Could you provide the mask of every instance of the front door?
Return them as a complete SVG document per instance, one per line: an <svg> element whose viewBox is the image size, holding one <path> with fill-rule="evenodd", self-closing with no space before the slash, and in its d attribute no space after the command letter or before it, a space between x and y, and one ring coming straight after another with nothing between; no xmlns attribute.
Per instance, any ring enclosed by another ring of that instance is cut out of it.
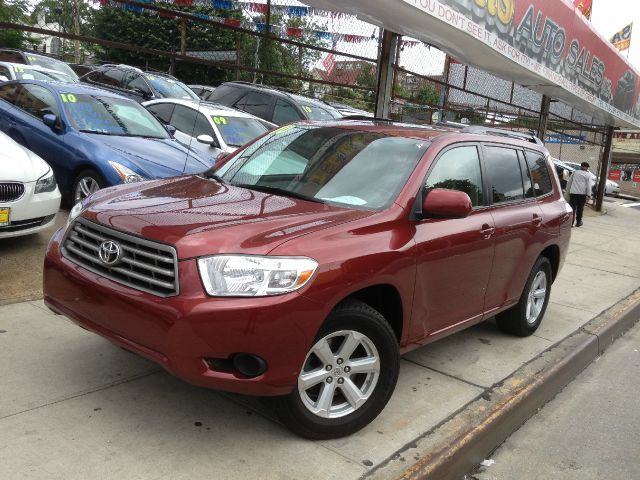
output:
<svg viewBox="0 0 640 480"><path fill-rule="evenodd" d="M442 334L460 324L480 319L483 313L485 293L493 261L493 218L485 204L478 144L464 144L449 148L437 158L425 181L425 191L435 188L461 190L469 195L474 208L469 217L461 219L425 219L417 222L415 236L417 265L416 286L412 317L419 325L413 324L412 332L422 332L422 336Z"/></svg>

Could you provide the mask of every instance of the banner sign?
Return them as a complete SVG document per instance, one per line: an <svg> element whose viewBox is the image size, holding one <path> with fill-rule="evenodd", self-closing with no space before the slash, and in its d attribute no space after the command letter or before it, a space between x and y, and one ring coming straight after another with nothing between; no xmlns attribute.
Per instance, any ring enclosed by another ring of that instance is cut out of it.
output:
<svg viewBox="0 0 640 480"><path fill-rule="evenodd" d="M621 170L610 170L609 172L608 179L613 181L617 182L621 181Z"/></svg>
<svg viewBox="0 0 640 480"><path fill-rule="evenodd" d="M623 57L596 33L582 15L577 12L573 4L563 0L399 0L465 33L523 67L614 116L634 125L640 125L640 105L638 101L640 90L640 76ZM476 59L475 64L482 68L483 59ZM442 47L446 49L446 40L441 40ZM454 48L464 51L457 42ZM428 36L429 32L425 31L423 36Z"/></svg>
<svg viewBox="0 0 640 480"><path fill-rule="evenodd" d="M592 8L592 0L574 0L574 4L577 9L578 10L588 19L590 19Z"/></svg>
<svg viewBox="0 0 640 480"><path fill-rule="evenodd" d="M618 32L610 39L610 43L612 43L619 51L623 51L630 48L630 44L632 31L633 23L631 23Z"/></svg>

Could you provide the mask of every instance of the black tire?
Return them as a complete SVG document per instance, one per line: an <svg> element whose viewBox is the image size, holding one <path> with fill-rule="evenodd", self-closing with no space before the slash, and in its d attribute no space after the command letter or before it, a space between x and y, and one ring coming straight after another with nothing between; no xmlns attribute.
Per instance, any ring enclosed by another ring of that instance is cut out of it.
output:
<svg viewBox="0 0 640 480"><path fill-rule="evenodd" d="M75 205L80 200L76 198L76 194L80 184L85 181L97 185L98 189L104 188L104 182L100 174L96 171L92 169L85 169L78 173L74 181L71 193L70 194L69 202L71 206Z"/></svg>
<svg viewBox="0 0 640 480"><path fill-rule="evenodd" d="M387 404L395 388L399 371L399 345L393 330L381 314L363 302L356 300L347 300L335 308L319 331L313 345L330 335L342 331L352 331L362 334L375 346L379 360L379 371L376 383L368 398L352 412L338 418L324 418L312 412L302 400L302 396L297 385L289 395L275 399L277 415L287 427L300 436L316 440L343 437L359 430L374 420ZM341 396L343 387L335 384L334 389ZM324 389L324 382L319 382L318 387ZM350 379L356 377L342 373ZM300 371L307 365L306 360Z"/></svg>
<svg viewBox="0 0 640 480"><path fill-rule="evenodd" d="M499 328L507 333L522 337L526 337L532 335L538 328L543 318L548 304L552 280L552 269L551 264L547 257L541 256L536 261L528 278L519 302L508 310L496 315L496 321ZM545 294L541 309L533 321L527 319L527 306L529 299L529 295L535 280L540 271L546 277Z"/></svg>

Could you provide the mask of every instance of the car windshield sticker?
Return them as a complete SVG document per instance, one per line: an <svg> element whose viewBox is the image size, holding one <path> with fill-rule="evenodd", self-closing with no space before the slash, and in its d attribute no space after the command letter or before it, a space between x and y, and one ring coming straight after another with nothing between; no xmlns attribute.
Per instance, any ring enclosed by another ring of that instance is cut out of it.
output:
<svg viewBox="0 0 640 480"><path fill-rule="evenodd" d="M307 113L312 113L312 108L306 105L305 105L301 108Z"/></svg>
<svg viewBox="0 0 640 480"><path fill-rule="evenodd" d="M60 96L63 102L66 103L75 103L77 102L77 98L74 94L68 93L60 93Z"/></svg>
<svg viewBox="0 0 640 480"><path fill-rule="evenodd" d="M225 125L228 123L226 118L222 116L212 116L212 118L215 124L218 125Z"/></svg>

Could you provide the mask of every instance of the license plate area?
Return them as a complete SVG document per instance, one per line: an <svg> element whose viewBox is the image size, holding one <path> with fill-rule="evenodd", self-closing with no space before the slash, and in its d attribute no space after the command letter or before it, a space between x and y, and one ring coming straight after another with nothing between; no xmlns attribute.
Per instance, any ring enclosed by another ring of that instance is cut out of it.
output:
<svg viewBox="0 0 640 480"><path fill-rule="evenodd" d="M10 208L6 207L0 207L0 227L4 226L8 226L10 222Z"/></svg>

